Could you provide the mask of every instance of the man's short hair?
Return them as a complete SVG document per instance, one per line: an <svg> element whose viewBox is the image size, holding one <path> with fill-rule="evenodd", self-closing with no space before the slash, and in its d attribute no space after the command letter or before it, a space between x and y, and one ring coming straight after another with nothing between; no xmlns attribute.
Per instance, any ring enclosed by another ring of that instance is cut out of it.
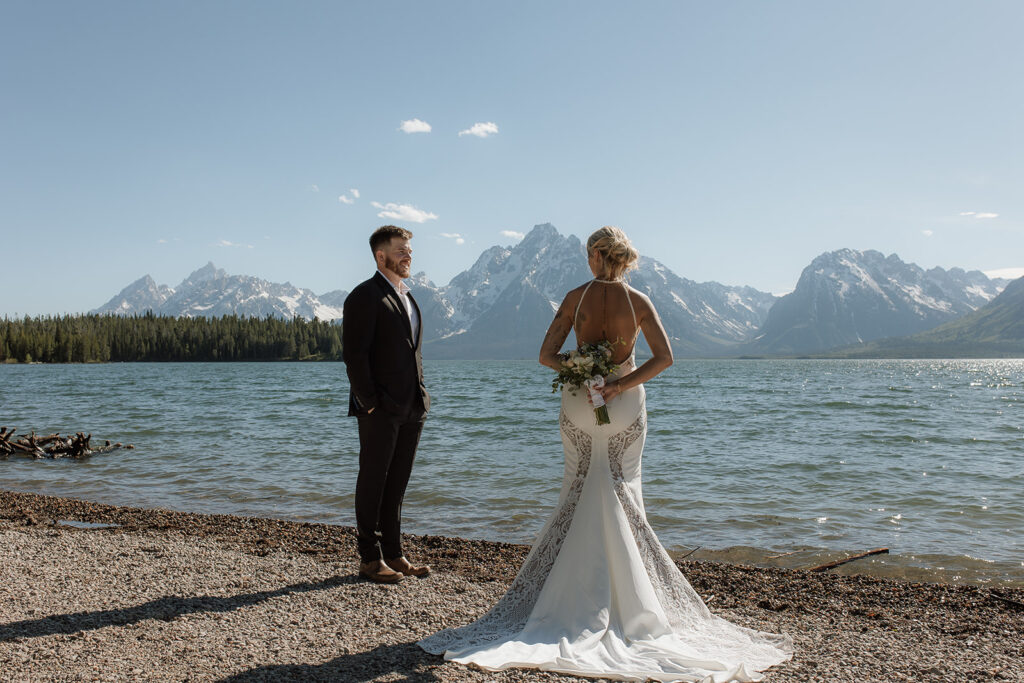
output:
<svg viewBox="0 0 1024 683"><path fill-rule="evenodd" d="M385 245L394 237L407 240L413 238L413 232L400 227L392 225L383 225L373 232L369 239L372 253L375 253Z"/></svg>

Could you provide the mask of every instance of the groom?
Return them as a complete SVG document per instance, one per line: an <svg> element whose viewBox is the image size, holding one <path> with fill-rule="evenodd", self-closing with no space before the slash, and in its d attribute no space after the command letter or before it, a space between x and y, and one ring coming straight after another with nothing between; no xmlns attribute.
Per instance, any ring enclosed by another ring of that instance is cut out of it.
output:
<svg viewBox="0 0 1024 683"><path fill-rule="evenodd" d="M360 448L355 502L360 575L378 583L397 583L405 576L426 576L430 567L412 565L404 556L401 545L401 507L430 400L424 384L421 350L422 330L420 311L402 278L410 277L412 232L389 224L376 230L369 239L378 272L351 291L343 305L343 355L351 388L349 414L357 417Z"/></svg>

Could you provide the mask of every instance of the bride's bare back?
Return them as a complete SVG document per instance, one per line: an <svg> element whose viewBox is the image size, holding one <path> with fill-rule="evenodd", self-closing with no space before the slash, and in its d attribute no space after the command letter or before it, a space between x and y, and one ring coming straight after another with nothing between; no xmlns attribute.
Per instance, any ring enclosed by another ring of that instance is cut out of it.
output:
<svg viewBox="0 0 1024 683"><path fill-rule="evenodd" d="M574 315L574 327L578 343L595 343L603 341L614 342L613 361L619 365L630 358L640 330L638 308L643 305L639 293L634 292L624 282L594 280L569 294L577 299Z"/></svg>
<svg viewBox="0 0 1024 683"><path fill-rule="evenodd" d="M672 353L668 338L657 314L648 297L619 281L609 282L594 280L568 292L548 330L541 347L539 360L543 365L558 371L561 361L558 354L570 331L575 330L578 344L621 340L625 343L616 346L613 353L613 361L621 365L631 358L639 330L643 332L653 356L633 371L607 384L600 390L606 400L610 400L620 392L647 381L672 364Z"/></svg>

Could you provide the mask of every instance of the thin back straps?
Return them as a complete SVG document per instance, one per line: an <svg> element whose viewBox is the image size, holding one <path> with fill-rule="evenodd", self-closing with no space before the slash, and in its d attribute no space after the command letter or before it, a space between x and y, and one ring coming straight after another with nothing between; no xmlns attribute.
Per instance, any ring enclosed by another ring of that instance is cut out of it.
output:
<svg viewBox="0 0 1024 683"><path fill-rule="evenodd" d="M577 324L578 314L584 298L590 287L594 282L611 283L615 281L610 281L594 279L588 282L579 300L574 316L573 325L573 329L577 330ZM624 289L628 305L629 305L634 325L634 338L635 338L638 328L635 312L629 292L629 287L623 279L621 283Z"/></svg>
<svg viewBox="0 0 1024 683"><path fill-rule="evenodd" d="M628 285L623 281L622 281L627 301L629 305L634 325L632 344L630 351L630 355L629 359L631 364L635 367L635 346L639 330L637 323L635 312L631 299Z"/></svg>
<svg viewBox="0 0 1024 683"><path fill-rule="evenodd" d="M573 326L574 331L578 329L577 324L578 314L584 298L588 290L595 280L590 280L587 284L580 298L574 315Z"/></svg>
<svg viewBox="0 0 1024 683"><path fill-rule="evenodd" d="M636 335L636 331L638 328L635 312L631 299L628 286L625 281L621 281L626 295L627 302L629 305L634 325L634 336Z"/></svg>

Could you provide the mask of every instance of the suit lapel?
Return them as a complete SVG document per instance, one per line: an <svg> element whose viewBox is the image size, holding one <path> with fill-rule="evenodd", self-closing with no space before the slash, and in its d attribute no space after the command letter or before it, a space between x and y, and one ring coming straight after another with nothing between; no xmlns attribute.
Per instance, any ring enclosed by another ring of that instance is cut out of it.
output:
<svg viewBox="0 0 1024 683"><path fill-rule="evenodd" d="M391 283L378 271L375 275L379 285L384 291L386 296L391 302L396 315L400 316L403 321L408 338L416 344L416 340L412 340L412 329L408 314L405 307ZM412 300L411 296L407 295L410 300ZM417 306L417 313L420 311ZM413 305L416 305L414 301Z"/></svg>

